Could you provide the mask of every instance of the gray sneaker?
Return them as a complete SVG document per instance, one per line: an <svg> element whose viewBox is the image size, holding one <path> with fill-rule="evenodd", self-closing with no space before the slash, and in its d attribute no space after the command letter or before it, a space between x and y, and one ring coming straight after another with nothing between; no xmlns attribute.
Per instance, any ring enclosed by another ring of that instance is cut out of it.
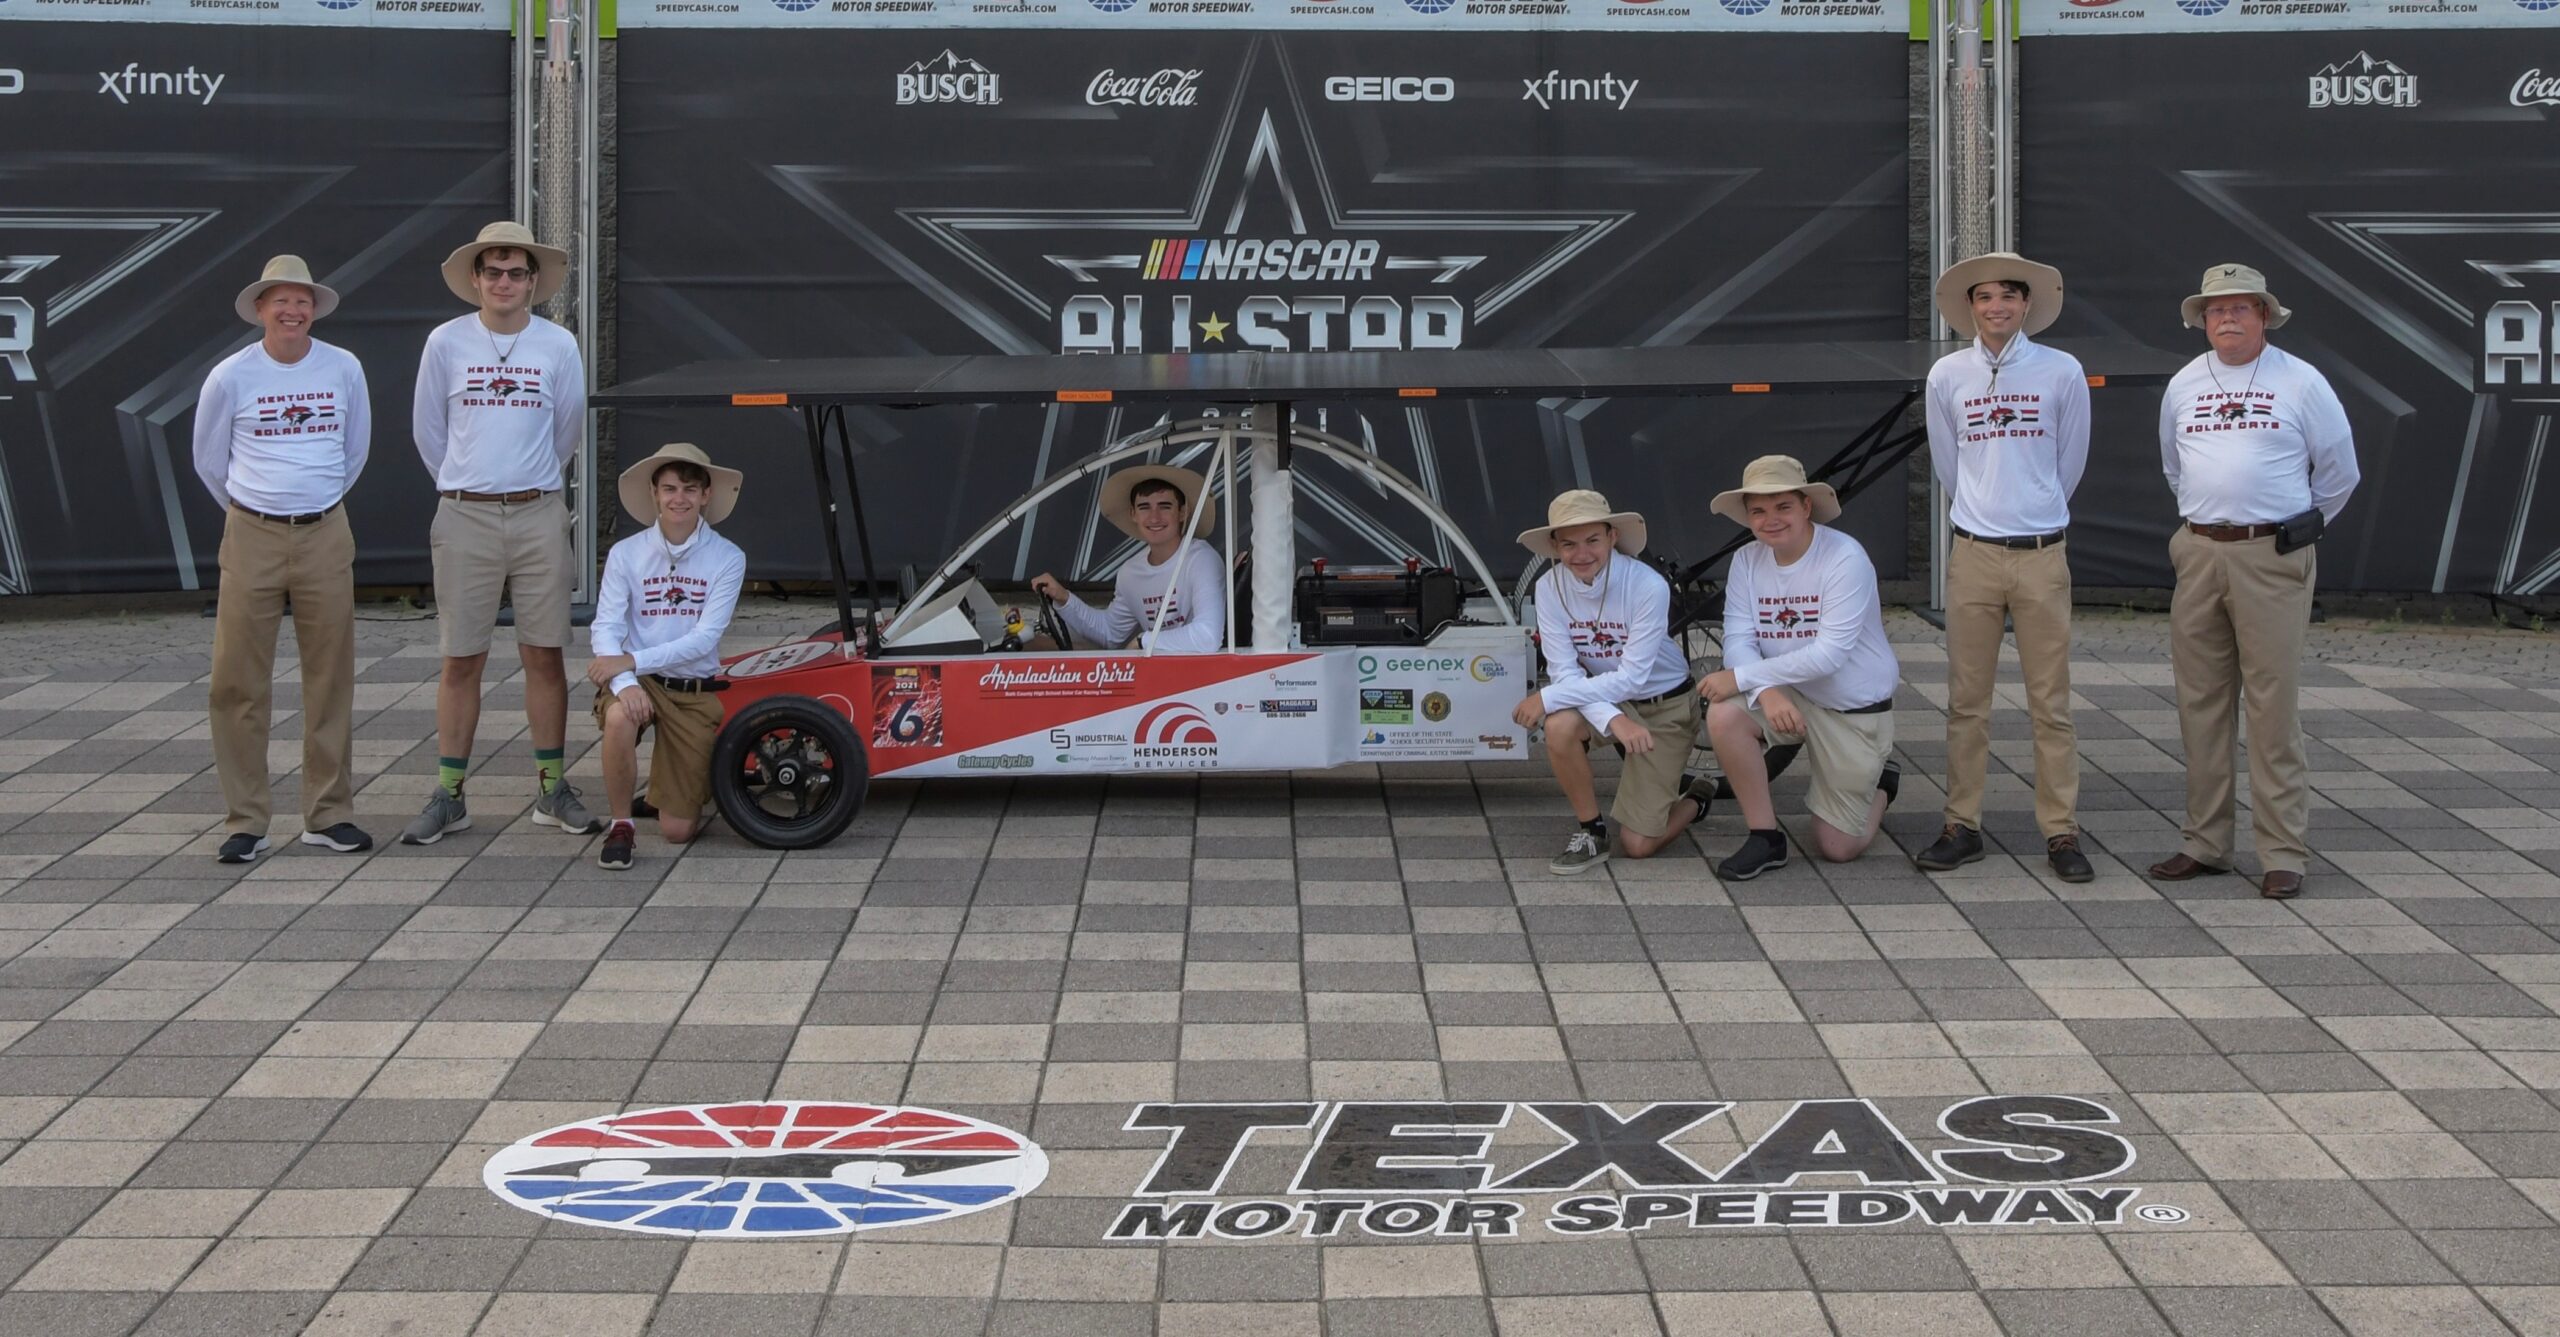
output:
<svg viewBox="0 0 2560 1337"><path fill-rule="evenodd" d="M555 784L550 792L537 798L531 813L532 819L536 824L558 827L572 834L589 834L603 829L604 823L585 808L576 789L564 779Z"/></svg>
<svg viewBox="0 0 2560 1337"><path fill-rule="evenodd" d="M1567 876L1574 875L1606 864L1611 857L1607 846L1587 828L1577 827L1562 852L1549 865L1551 873Z"/></svg>
<svg viewBox="0 0 2560 1337"><path fill-rule="evenodd" d="M447 834L469 829L472 823L460 793L449 793L439 785L432 790L431 795L419 814L403 830L400 839L402 844L417 845L433 844Z"/></svg>

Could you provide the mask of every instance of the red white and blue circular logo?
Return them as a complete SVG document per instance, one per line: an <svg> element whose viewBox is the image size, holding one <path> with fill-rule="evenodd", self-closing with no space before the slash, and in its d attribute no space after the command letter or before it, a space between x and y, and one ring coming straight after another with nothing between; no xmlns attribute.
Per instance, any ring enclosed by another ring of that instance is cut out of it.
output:
<svg viewBox="0 0 2560 1337"><path fill-rule="evenodd" d="M774 1238L830 1235L924 1223L977 1211L1024 1196L1043 1182L1049 1165L1039 1146L1009 1129L971 1117L921 1107L790 1101L668 1107L582 1120L529 1136L495 1153L483 1167L486 1187L510 1204L560 1220L632 1232L702 1238Z"/></svg>

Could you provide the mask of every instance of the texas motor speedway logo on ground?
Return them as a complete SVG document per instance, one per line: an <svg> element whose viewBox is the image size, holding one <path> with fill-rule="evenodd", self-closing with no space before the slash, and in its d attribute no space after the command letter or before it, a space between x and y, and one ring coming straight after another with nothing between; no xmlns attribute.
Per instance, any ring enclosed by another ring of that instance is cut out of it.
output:
<svg viewBox="0 0 2560 1337"><path fill-rule="evenodd" d="M2135 1146L2104 1127L2119 1122L2110 1108L2077 1096L1986 1096L1953 1103L1939 1113L1937 1130L1954 1145L1925 1153L1868 1100L1830 1099L1800 1101L1749 1144L1700 1160L1715 1124L1735 1109L1730 1101L1655 1102L1623 1116L1609 1104L1586 1102L1148 1104L1135 1106L1123 1127L1166 1134L1163 1153L1103 1233L1115 1243L1194 1238L1513 1237L1535 1230L1558 1236L1768 1227L2109 1225L2184 1222L2189 1213L2168 1203L2135 1204L2141 1188L2105 1183L2134 1165ZM1282 1136L1312 1131L1308 1150L1285 1181L1237 1182L1246 1144L1265 1129Z"/></svg>

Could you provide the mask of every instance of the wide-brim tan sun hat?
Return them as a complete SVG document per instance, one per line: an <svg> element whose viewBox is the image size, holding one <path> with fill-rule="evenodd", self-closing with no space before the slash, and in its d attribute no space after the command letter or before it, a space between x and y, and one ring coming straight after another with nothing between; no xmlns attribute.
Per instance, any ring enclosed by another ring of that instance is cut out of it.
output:
<svg viewBox="0 0 2560 1337"><path fill-rule="evenodd" d="M1098 509L1102 517L1129 537L1144 541L1135 521L1133 490L1141 483L1158 480L1179 489L1190 518L1185 537L1209 538L1215 531L1216 508L1206 504L1206 480L1195 471L1168 465L1148 465L1122 470L1107 477L1101 485Z"/></svg>
<svg viewBox="0 0 2560 1337"><path fill-rule="evenodd" d="M1809 499L1813 518L1818 524L1835 520L1842 511L1836 490L1828 483L1809 482L1803 464L1793 456L1771 455L1757 458L1746 467L1741 486L1718 494L1710 505L1712 511L1747 527L1750 523L1746 504L1750 496L1802 491Z"/></svg>
<svg viewBox="0 0 2560 1337"><path fill-rule="evenodd" d="M289 284L310 288L314 298L313 320L326 318L339 306L340 296L335 290L315 281L306 262L300 256L287 254L273 257L268 261L259 279L242 289L235 301L235 312L249 324L263 326L256 308L257 300L270 288Z"/></svg>
<svg viewBox="0 0 2560 1337"><path fill-rule="evenodd" d="M527 228L514 221L500 221L484 226L475 240L454 251L442 265L442 272L449 289L462 300L477 308L481 301L473 282L475 261L481 253L494 248L515 249L538 258L540 268L534 277L530 305L543 305L560 291L569 275L567 251L538 242Z"/></svg>
<svg viewBox="0 0 2560 1337"><path fill-rule="evenodd" d="M1615 526L1617 552L1631 557L1642 553L1647 541L1647 524L1641 513L1613 510L1603 494L1590 490L1571 490L1554 497L1548 508L1547 524L1521 532L1517 541L1532 554L1559 561L1553 537L1554 530L1599 523Z"/></svg>
<svg viewBox="0 0 2560 1337"><path fill-rule="evenodd" d="M2258 297L2264 302L2267 313L2266 326L2269 330L2281 327L2293 314L2268 290L2263 274L2257 269L2241 264L2221 264L2209 268L2205 273L2197 293L2184 299L2181 305L2182 322L2188 328L2202 328L2201 311L2211 298L2237 295Z"/></svg>
<svg viewBox="0 0 2560 1337"><path fill-rule="evenodd" d="M703 507L703 518L715 526L724 522L731 513L743 490L742 471L713 464L702 449L690 443L670 443L620 473L618 483L619 498L628 513L645 524L655 524L659 518L653 480L657 470L670 462L684 462L703 467L711 476L711 485Z"/></svg>
<svg viewBox="0 0 2560 1337"><path fill-rule="evenodd" d="M1935 302L1944 319L1960 338L1972 339L1978 332L1970 307L1972 288L1986 282L2008 280L2026 285L2028 309L2020 325L2021 331L2030 335L2040 334L2054 322L2063 307L2064 291L2061 271L2010 252L1992 252L1952 264L1939 278L1935 287Z"/></svg>

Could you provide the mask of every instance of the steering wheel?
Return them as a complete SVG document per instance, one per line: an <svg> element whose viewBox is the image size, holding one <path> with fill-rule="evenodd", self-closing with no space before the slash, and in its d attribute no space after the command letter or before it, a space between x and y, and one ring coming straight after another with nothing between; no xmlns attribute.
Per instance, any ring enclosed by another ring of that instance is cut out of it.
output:
<svg viewBox="0 0 2560 1337"><path fill-rule="evenodd" d="M1063 618L1059 613L1057 606L1044 595L1038 595L1038 608L1036 623L1039 633L1046 638L1060 651L1072 651L1074 647L1071 635Z"/></svg>

